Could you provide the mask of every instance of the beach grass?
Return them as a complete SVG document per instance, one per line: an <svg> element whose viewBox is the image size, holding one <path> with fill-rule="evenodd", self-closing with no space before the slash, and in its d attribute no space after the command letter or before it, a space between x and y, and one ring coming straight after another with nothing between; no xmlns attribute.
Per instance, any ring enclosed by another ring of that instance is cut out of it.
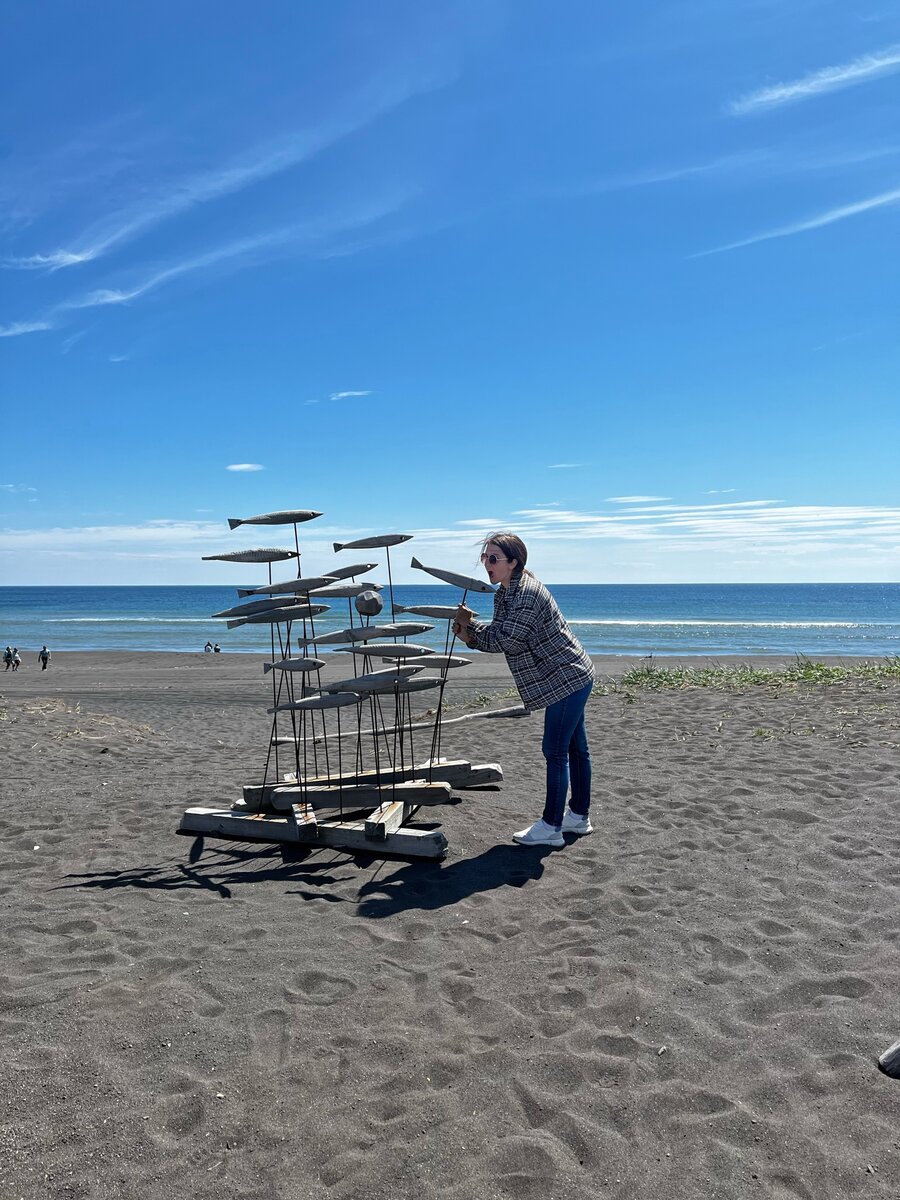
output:
<svg viewBox="0 0 900 1200"><path fill-rule="evenodd" d="M861 660L848 665L828 664L798 655L793 662L775 667L762 667L749 664L664 667L652 662L631 668L615 682L615 690L628 692L639 689L652 691L703 688L724 691L759 685L778 688L788 688L803 684L834 684L857 680L877 684L900 679L900 656L871 660Z"/></svg>

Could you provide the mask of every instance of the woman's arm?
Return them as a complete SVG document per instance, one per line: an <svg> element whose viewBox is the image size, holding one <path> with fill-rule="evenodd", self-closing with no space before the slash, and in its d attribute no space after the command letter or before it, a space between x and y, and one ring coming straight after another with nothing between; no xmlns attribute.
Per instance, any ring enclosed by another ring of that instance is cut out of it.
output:
<svg viewBox="0 0 900 1200"><path fill-rule="evenodd" d="M459 625L459 635L469 648L489 653L517 654L527 649L534 641L539 622L539 608L529 599L528 603L517 606L501 620L496 619L486 625L472 622L473 612L460 606L460 618L454 626Z"/></svg>

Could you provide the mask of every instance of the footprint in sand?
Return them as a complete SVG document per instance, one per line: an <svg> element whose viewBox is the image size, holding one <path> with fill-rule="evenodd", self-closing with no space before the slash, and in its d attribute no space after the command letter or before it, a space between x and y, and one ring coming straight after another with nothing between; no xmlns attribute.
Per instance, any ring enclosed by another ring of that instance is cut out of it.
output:
<svg viewBox="0 0 900 1200"><path fill-rule="evenodd" d="M320 971L309 971L295 975L293 987L284 987L285 998L291 1003L298 1004L306 1003L323 1006L340 1002L347 999L356 992L357 986L349 978Z"/></svg>

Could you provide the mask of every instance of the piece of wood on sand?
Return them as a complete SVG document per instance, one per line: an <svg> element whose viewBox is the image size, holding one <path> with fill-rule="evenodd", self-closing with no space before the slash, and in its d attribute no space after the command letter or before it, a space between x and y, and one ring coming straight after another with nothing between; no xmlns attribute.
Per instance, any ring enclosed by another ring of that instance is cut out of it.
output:
<svg viewBox="0 0 900 1200"><path fill-rule="evenodd" d="M900 1078L900 1039L885 1050L878 1060L878 1067L885 1074L893 1078Z"/></svg>
<svg viewBox="0 0 900 1200"><path fill-rule="evenodd" d="M177 833L193 836L200 834L244 841L286 842L333 847L351 852L365 851L411 858L442 859L445 855L448 843L440 829L423 829L404 826L389 832L382 838L367 836L365 820L330 822L318 821L314 828L307 823L298 824L293 816L267 813L238 813L229 809L198 807L185 809Z"/></svg>
<svg viewBox="0 0 900 1200"><path fill-rule="evenodd" d="M503 782L503 774L500 764L473 764L466 760L439 759L404 768L384 769L380 771L370 770L314 777L306 780L307 786L335 787L339 785L377 783L383 786L410 780L422 780L447 783L456 788L479 787ZM289 783L297 782L295 774L285 774L285 781Z"/></svg>
<svg viewBox="0 0 900 1200"><path fill-rule="evenodd" d="M352 785L339 787L302 785L272 788L269 798L269 804L274 811L288 811L292 805L308 802L316 809L356 809L367 808L395 798L409 805L430 807L453 802L452 790L448 783L416 780L379 788L371 784Z"/></svg>

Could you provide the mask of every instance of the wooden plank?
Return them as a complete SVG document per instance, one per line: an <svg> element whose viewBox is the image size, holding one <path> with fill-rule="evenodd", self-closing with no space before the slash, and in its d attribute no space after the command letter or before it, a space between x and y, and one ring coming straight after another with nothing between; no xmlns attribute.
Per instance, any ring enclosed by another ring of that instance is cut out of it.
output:
<svg viewBox="0 0 900 1200"><path fill-rule="evenodd" d="M416 780L380 788L369 784L334 787L303 786L273 789L269 799L270 806L276 811L288 811L293 804L307 800L316 808L368 808L396 798L410 804L430 806L453 802L452 788L447 783Z"/></svg>
<svg viewBox="0 0 900 1200"><path fill-rule="evenodd" d="M364 822L365 832L367 837L383 841L389 833L396 832L400 827L404 819L407 807L402 801L385 801Z"/></svg>
<svg viewBox="0 0 900 1200"><path fill-rule="evenodd" d="M349 851L366 851L370 853L396 855L401 857L439 859L445 856L448 841L439 829L419 829L404 827L388 833L384 839L376 841L366 836L364 820L339 822L318 822L315 832L305 826L297 826L286 817L267 814L240 814L227 809L196 807L184 811L178 830L181 834L215 836L245 840L303 843L328 846Z"/></svg>
<svg viewBox="0 0 900 1200"><path fill-rule="evenodd" d="M503 773L499 764L472 764L466 760L429 760L416 766L386 770L377 773L373 770L313 777L306 781L308 786L332 786L371 783L378 779L383 785L415 779L447 783L456 788L462 788L503 782ZM296 775L288 772L284 777L286 783L295 783Z"/></svg>
<svg viewBox="0 0 900 1200"><path fill-rule="evenodd" d="M324 736L320 735L310 740L317 745L329 740L336 740L338 736L342 738L362 736L363 737L371 736L375 731L380 737L410 730L434 729L435 721L433 717L431 720L391 727L358 731L355 727L342 730L339 736L336 732ZM441 727L465 721L498 718L518 718L530 716L529 711L520 705L483 712L477 712L450 718L442 718ZM295 745L295 739L291 737L276 737L272 739L272 745Z"/></svg>
<svg viewBox="0 0 900 1200"><path fill-rule="evenodd" d="M289 820L293 820L294 825L308 832L317 833L317 820L315 812L309 804L292 804L288 811L288 816Z"/></svg>

